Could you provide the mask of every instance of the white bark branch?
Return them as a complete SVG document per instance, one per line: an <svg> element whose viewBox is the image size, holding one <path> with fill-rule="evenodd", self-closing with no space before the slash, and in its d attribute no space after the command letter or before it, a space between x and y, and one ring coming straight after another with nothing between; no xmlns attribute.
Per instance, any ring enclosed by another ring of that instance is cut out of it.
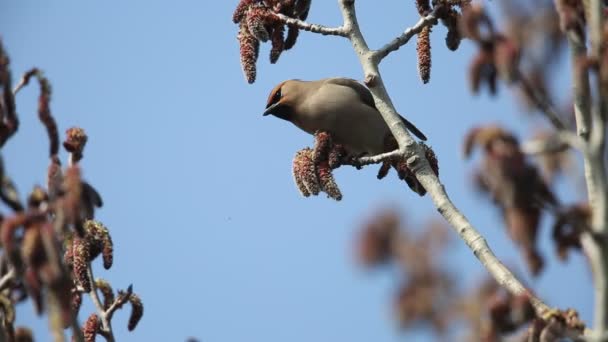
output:
<svg viewBox="0 0 608 342"><path fill-rule="evenodd" d="M428 26L434 25L438 22L434 11L426 16L421 18L415 25L407 29L400 35L384 46L379 49L373 53L373 56L378 62L387 56L388 54L397 50L402 46L408 43L411 38L422 31L422 29Z"/></svg>
<svg viewBox="0 0 608 342"><path fill-rule="evenodd" d="M275 12L274 15L287 25L296 27L303 30L324 35L332 35L346 37L346 32L343 27L329 27L317 24L313 24L299 19L294 18Z"/></svg>
<svg viewBox="0 0 608 342"><path fill-rule="evenodd" d="M559 131L554 134L546 138L538 138L523 142L520 147L522 152L529 155L537 155L549 153L554 153L563 151L569 148L573 148L585 153L587 152L587 146L585 141L575 134L568 131Z"/></svg>
<svg viewBox="0 0 608 342"><path fill-rule="evenodd" d="M398 149L393 151L373 156L366 156L358 158L354 161L355 166L364 166L372 164L377 164L403 155L404 151Z"/></svg>
<svg viewBox="0 0 608 342"><path fill-rule="evenodd" d="M591 117L588 144L588 151L584 154L586 179L590 206L592 210L592 217L591 228L593 235L587 234L583 236L582 242L588 255L593 274L595 299L594 306L594 327L595 337L598 339L608 331L608 246L605 242L605 237L608 232L608 181L606 173L605 157L606 109L606 90L602 86L602 78L599 71L595 79L596 97L588 113L582 112L583 119ZM590 55L597 60L603 59L603 4L601 0L590 0L585 2L591 44ZM585 99L574 99L576 103ZM599 68L605 67L600 63Z"/></svg>
<svg viewBox="0 0 608 342"><path fill-rule="evenodd" d="M378 67L379 62L389 53L403 45L426 25L431 25L435 18L431 15L421 19L415 26L407 30L399 37L376 52L372 52L368 47L358 25L354 5L354 0L338 0L344 19L344 27L356 53L360 59L368 86L374 98L376 106L387 123L411 169L429 194L437 209L469 247L487 270L499 284L515 295L525 294L529 296L538 316L542 316L550 310L548 306L526 289L520 281L497 258L488 245L485 239L471 224L449 199L444 187L433 172L426 158L423 150L413 139L407 131L396 111L384 86Z"/></svg>
<svg viewBox="0 0 608 342"><path fill-rule="evenodd" d="M91 289L89 293L88 293L94 304L97 310L97 312L102 323L100 331L101 330L100 334L109 342L114 342L115 340L112 329L110 317L105 309L97 291L97 287L93 273L91 264L89 261L87 269L87 275L89 279L91 285Z"/></svg>

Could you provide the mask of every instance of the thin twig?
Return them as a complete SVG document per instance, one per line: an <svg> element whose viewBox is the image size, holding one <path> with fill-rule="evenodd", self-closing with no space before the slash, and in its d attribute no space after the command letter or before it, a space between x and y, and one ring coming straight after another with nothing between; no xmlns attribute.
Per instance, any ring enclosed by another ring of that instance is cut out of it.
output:
<svg viewBox="0 0 608 342"><path fill-rule="evenodd" d="M421 18L415 25L411 27L406 29L403 33L384 46L377 50L372 55L378 62L384 58L389 54L397 50L402 46L408 43L411 38L415 35L421 32L423 28L433 25L437 24L437 18L435 12L435 10L426 16Z"/></svg>
<svg viewBox="0 0 608 342"><path fill-rule="evenodd" d="M18 84L13 88L12 93L13 91L13 96L16 96L19 91L23 88L28 85L31 78L32 77L39 73L39 70L37 68L33 68L23 74Z"/></svg>
<svg viewBox="0 0 608 342"><path fill-rule="evenodd" d="M354 160L353 163L354 166L364 166L372 164L376 164L398 157L404 154L404 152L398 149L393 151L372 156L368 156L360 157Z"/></svg>
<svg viewBox="0 0 608 342"><path fill-rule="evenodd" d="M97 287L90 262L89 261L87 268L87 276L89 277L91 285L91 291L88 293L92 300L97 310L102 323L101 330L101 334L105 337L108 342L114 342L115 340L112 329L111 322L108 318L106 311L97 291Z"/></svg>
<svg viewBox="0 0 608 342"><path fill-rule="evenodd" d="M543 93L539 92L537 88L533 86L527 78L520 72L518 72L518 83L522 88L525 93L529 95L534 103L541 112L541 113L545 115L554 127L558 130L567 130L566 126L561 120L560 116L553 106L549 100Z"/></svg>
<svg viewBox="0 0 608 342"><path fill-rule="evenodd" d="M116 297L114 301L108 308L105 312L105 314L108 320L112 320L111 319L115 311L122 307L124 304L128 302L132 294L132 286L128 286L130 287L126 291L121 293L119 290L119 295Z"/></svg>
<svg viewBox="0 0 608 342"><path fill-rule="evenodd" d="M592 218L591 227L595 236L605 236L608 231L608 181L606 173L605 156L606 103L601 74L601 69L595 79L596 97L591 109L591 130L589 138L589 151L585 154L587 182L590 207L592 208ZM584 234L581 241L588 255L593 274L595 298L594 309L594 330L598 337L605 333L608 329L608 246L600 239L595 238L589 234ZM591 46L590 51L590 57L600 61L603 56L603 3L599 0L590 0L586 2ZM599 68L604 67L601 62Z"/></svg>
<svg viewBox="0 0 608 342"><path fill-rule="evenodd" d="M16 279L16 271L14 267L10 266L10 270L0 278L0 291L1 291L8 287L11 283L13 281Z"/></svg>
<svg viewBox="0 0 608 342"><path fill-rule="evenodd" d="M572 88L574 97L573 101L575 118L577 129L577 134L586 140L589 136L591 119L590 112L590 92L588 72L577 65L587 56L587 50L584 37L580 37L572 29L566 32L569 47L572 66L571 68L572 82Z"/></svg>
<svg viewBox="0 0 608 342"><path fill-rule="evenodd" d="M587 146L585 141L575 134L568 131L560 131L546 138L533 139L522 143L520 147L522 152L529 155L539 155L549 153L555 153L565 151L570 147L578 150L584 153L587 151Z"/></svg>
<svg viewBox="0 0 608 342"><path fill-rule="evenodd" d="M303 30L324 35L346 36L346 30L342 27L329 27L321 25L309 23L305 21L287 16L283 14L278 13L274 13L282 22L290 26L293 26Z"/></svg>

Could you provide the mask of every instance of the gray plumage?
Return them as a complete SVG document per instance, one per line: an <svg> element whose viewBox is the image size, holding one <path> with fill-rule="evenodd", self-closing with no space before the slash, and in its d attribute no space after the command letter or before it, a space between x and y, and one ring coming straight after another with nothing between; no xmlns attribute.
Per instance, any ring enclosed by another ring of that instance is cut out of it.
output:
<svg viewBox="0 0 608 342"><path fill-rule="evenodd" d="M355 80L347 78L328 78L314 81L288 80L276 86L270 94L264 115L271 114L282 119L289 121L308 133L313 134L318 131L324 131L330 133L336 142L343 144L349 153L356 155L372 155L387 152L386 138L391 134L389 129L376 107L370 91L363 85ZM411 123L401 116L406 127L420 139L426 140L425 136Z"/></svg>

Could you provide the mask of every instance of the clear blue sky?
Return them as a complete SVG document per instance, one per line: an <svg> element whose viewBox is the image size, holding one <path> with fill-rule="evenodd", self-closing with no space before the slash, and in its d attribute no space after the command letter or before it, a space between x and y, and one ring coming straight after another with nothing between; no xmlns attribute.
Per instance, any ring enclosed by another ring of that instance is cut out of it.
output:
<svg viewBox="0 0 608 342"><path fill-rule="evenodd" d="M269 89L286 78L315 79L332 76L362 77L361 68L347 40L302 33L294 50L284 53L276 66L267 63L268 46L262 46L257 83L247 85L240 70L236 32L230 18L237 1L60 1L0 1L0 34L11 58L14 79L33 65L42 68L53 84L52 110L62 132L75 124L86 129L89 139L82 165L85 177L100 190L106 204L97 216L110 228L115 242L115 265L107 272L96 262L96 275L109 279L114 286L124 288L132 283L145 304L145 316L133 334L126 331L127 311L118 313L113 324L120 341L179 341L193 335L203 341L373 341L426 340L433 336L417 331L402 335L393 320L391 303L397 283L392 272L362 270L355 262L353 249L359 221L387 203L399 207L409 224L416 226L437 215L428 197L419 198L392 174L382 181L375 180L376 167L366 170L340 169L335 173L345 198L338 203L324 197L303 199L294 186L290 169L294 152L312 143L312 138L286 122L261 115ZM417 74L414 43L407 45L384 61L382 68L388 88L399 111L422 128L439 157L442 178L453 200L487 237L498 256L521 271L532 286L550 305L579 308L585 321L591 320L591 278L580 256L563 265L554 260L546 219L542 231L542 253L551 258L542 276L530 280L494 209L471 191L469 178L473 163L461 159L460 147L463 134L473 125L499 122L525 136L544 122L523 115L504 86L498 98L470 95L466 79L467 64L475 50L470 42L464 42L456 54L443 46L445 28L437 28L433 34L433 65L431 83L422 87ZM36 115L37 87L28 87L16 99L22 127L3 151L8 173L14 177L23 196L36 184L44 184L48 141ZM358 1L362 29L372 47L387 41L417 20L413 4L396 0L382 2ZM485 276L481 266L459 240L454 242L448 263L466 286ZM309 21L337 26L341 20L336 1L314 1ZM35 319L29 302L19 308L17 322L34 326L36 336L45 341L49 336L45 320ZM572 181L560 187L560 195L572 195ZM90 301L83 311L90 312Z"/></svg>

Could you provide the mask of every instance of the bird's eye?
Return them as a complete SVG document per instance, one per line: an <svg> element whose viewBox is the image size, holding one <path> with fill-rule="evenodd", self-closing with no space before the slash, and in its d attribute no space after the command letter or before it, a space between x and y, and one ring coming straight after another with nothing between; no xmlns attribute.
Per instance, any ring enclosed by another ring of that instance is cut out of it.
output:
<svg viewBox="0 0 608 342"><path fill-rule="evenodd" d="M275 93L273 99L273 101L274 103L278 102L281 98L281 89L278 89Z"/></svg>

